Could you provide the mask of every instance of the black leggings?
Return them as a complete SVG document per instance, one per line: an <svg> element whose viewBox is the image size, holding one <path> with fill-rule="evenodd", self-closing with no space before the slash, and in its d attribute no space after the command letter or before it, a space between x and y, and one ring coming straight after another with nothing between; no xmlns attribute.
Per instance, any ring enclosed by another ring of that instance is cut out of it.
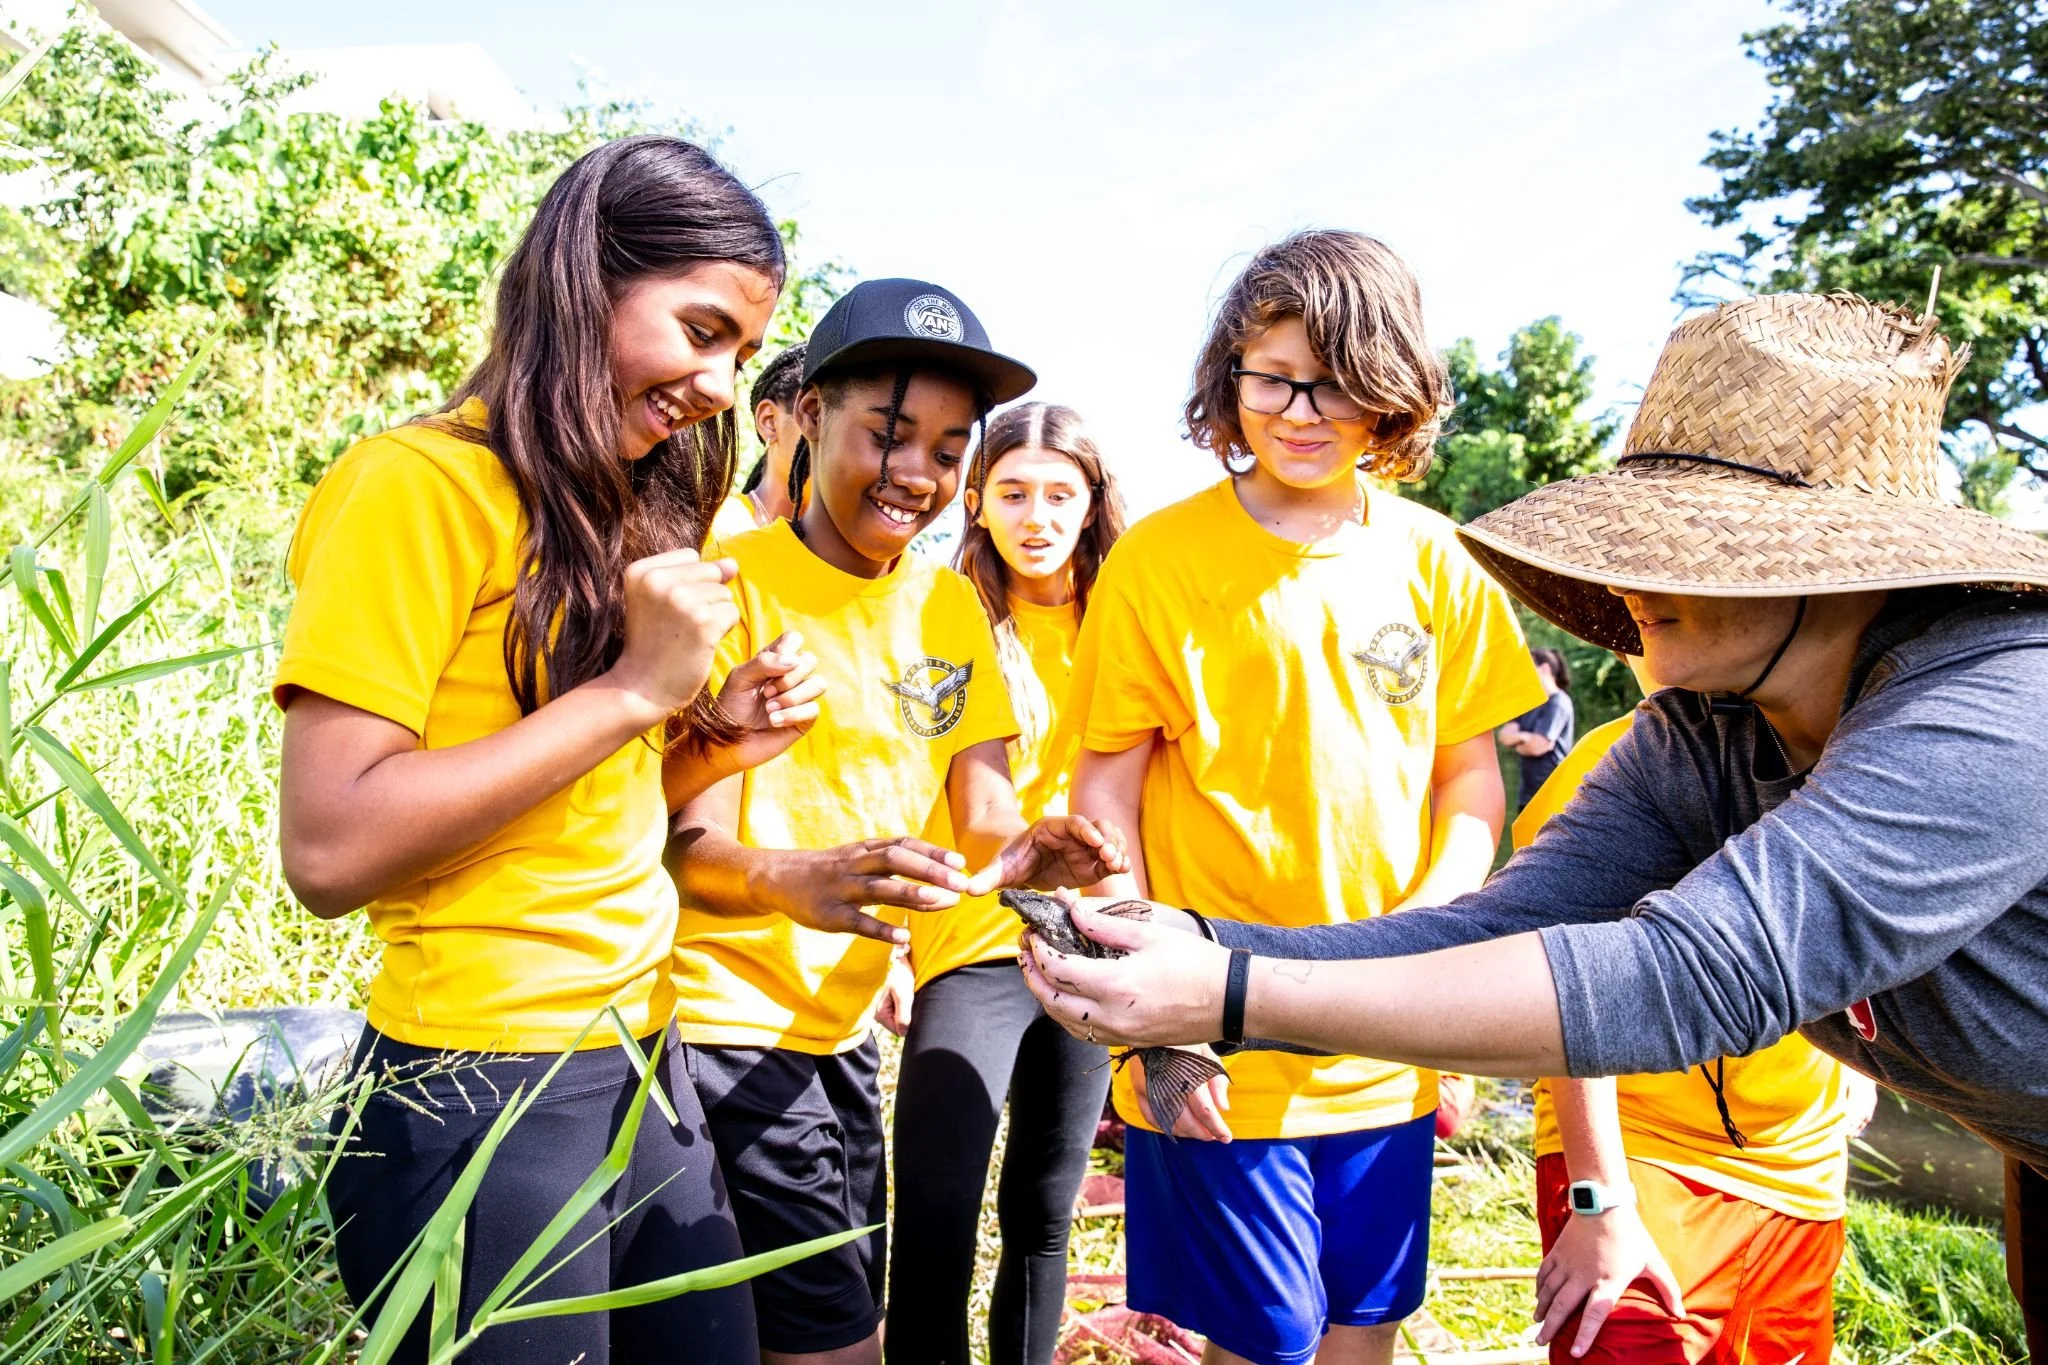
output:
<svg viewBox="0 0 2048 1365"><path fill-rule="evenodd" d="M989 1327L992 1365L1046 1365L1052 1358L1064 1305L1068 1237L1076 1199L1110 1080L1106 1049L1074 1039L1043 1013L1013 961L973 964L936 977L917 991L896 1094L894 1146L895 1216L885 1347L892 1365L964 1365L969 1361L967 1312L983 1188L1005 1096L1010 1100L1010 1123L998 1194L1001 1252Z"/></svg>
<svg viewBox="0 0 2048 1365"><path fill-rule="evenodd" d="M358 1065L411 1078L372 1097L327 1187L343 1281L353 1301L361 1305L434 1213L516 1088L528 1095L560 1055L451 1053L401 1044L368 1029L357 1052ZM526 1301L594 1294L736 1259L743 1254L701 1108L682 1065L682 1049L671 1034L663 1049L657 1083L668 1093L681 1124L673 1129L650 1096L626 1173L542 1263L544 1268L580 1246L586 1248L548 1278ZM499 1145L471 1207L465 1228L458 1328L466 1330L475 1309L601 1161L629 1104L638 1079L619 1046L575 1053ZM747 1284L614 1312L540 1318L488 1329L462 1357L463 1365L596 1365L688 1359L730 1365L758 1361L755 1318ZM428 1309L425 1305L395 1358L405 1363L426 1361Z"/></svg>

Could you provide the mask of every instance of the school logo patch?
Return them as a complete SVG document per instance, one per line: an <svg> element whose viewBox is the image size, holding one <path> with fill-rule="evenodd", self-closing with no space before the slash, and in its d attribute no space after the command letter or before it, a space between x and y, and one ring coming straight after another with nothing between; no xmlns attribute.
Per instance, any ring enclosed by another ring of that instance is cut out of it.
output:
<svg viewBox="0 0 2048 1365"><path fill-rule="evenodd" d="M1353 657L1363 667L1368 683L1377 696L1388 705L1406 704L1420 694L1428 676L1430 638L1427 628L1420 630L1403 622L1393 622L1379 628L1365 648L1354 653Z"/></svg>
<svg viewBox="0 0 2048 1365"><path fill-rule="evenodd" d="M926 294L913 299L905 308L904 323L913 334L947 341L960 341L964 335L964 327L959 313L951 301L938 294Z"/></svg>
<svg viewBox="0 0 2048 1365"><path fill-rule="evenodd" d="M956 666L938 657L924 656L911 664L899 681L884 680L884 686L898 698L899 710L905 726L915 735L928 739L939 738L956 726L964 714L967 698L966 689L972 674L972 661Z"/></svg>

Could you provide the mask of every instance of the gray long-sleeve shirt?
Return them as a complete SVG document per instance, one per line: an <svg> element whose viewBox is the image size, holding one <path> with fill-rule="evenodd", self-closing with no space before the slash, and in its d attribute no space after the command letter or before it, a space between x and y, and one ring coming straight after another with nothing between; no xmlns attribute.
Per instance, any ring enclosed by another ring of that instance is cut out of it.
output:
<svg viewBox="0 0 2048 1365"><path fill-rule="evenodd" d="M2048 600L2016 594L1901 593L1866 634L1841 719L1817 763L1803 778L1787 773L1775 739L1750 708L1716 713L1698 694L1664 691L1643 702L1632 728L1589 775L1577 796L1483 888L1446 905L1351 923L1291 929L1211 921L1219 941L1267 956L1331 960L1406 955L1541 929L1560 1003L1568 1068L1574 1077L1677 1070L1720 1055L1747 1055L1797 1027L1811 1042L1897 1091L1944 1111L2005 1152L2048 1170Z"/></svg>

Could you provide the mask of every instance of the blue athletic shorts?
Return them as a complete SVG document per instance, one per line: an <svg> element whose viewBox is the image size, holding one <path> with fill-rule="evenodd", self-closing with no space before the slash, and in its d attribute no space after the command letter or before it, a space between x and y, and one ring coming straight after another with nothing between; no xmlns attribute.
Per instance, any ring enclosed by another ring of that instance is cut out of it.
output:
<svg viewBox="0 0 2048 1365"><path fill-rule="evenodd" d="M1126 1137L1126 1222L1129 1304L1134 1310L1159 1314L1257 1365L1302 1365L1313 1357L1328 1325L1368 1326L1397 1322L1420 1306L1425 1295L1433 1160L1434 1115L1389 1127L1303 1139L1240 1140L1225 1144L1184 1138L1172 1141L1133 1126Z"/></svg>

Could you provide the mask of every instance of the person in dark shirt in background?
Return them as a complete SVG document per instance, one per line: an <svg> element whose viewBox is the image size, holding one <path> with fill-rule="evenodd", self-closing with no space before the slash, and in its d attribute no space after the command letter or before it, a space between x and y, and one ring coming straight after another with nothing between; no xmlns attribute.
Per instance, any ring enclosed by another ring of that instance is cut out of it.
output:
<svg viewBox="0 0 2048 1365"><path fill-rule="evenodd" d="M1548 695L1545 702L1498 729L1496 736L1501 745L1518 755L1520 771L1517 811L1522 810L1571 749L1575 736L1575 709L1570 693L1570 670L1562 652L1552 648L1532 648L1529 653Z"/></svg>

